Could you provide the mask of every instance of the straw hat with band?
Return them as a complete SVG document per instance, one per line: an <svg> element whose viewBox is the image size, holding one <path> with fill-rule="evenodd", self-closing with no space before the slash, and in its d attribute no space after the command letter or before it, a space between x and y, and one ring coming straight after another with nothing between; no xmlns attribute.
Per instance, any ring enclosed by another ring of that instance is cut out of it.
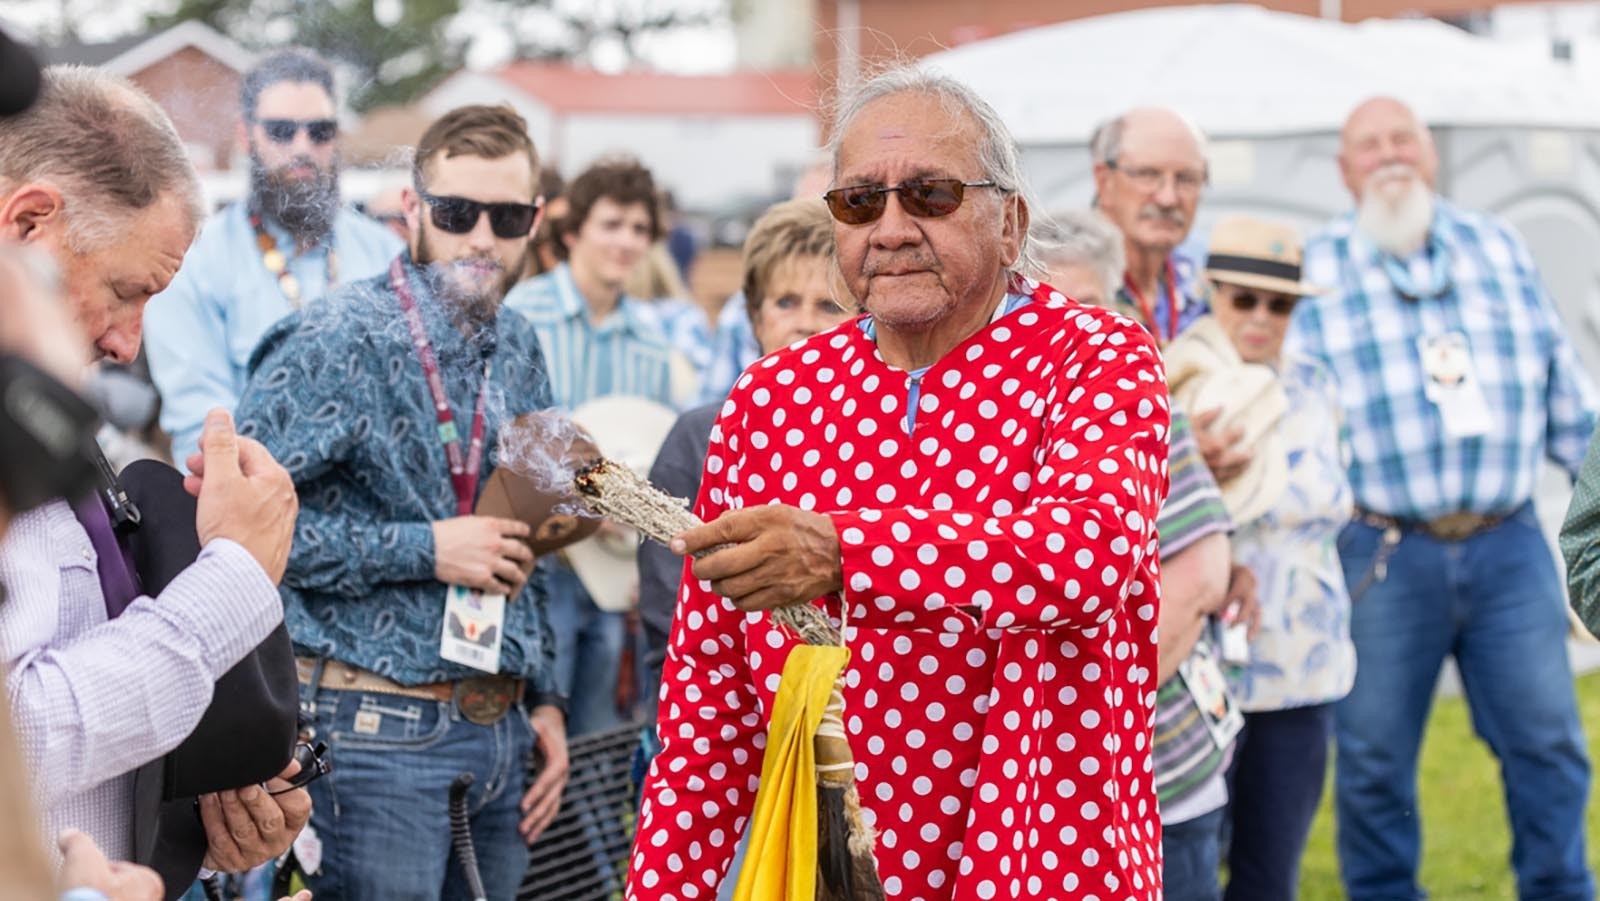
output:
<svg viewBox="0 0 1600 901"><path fill-rule="evenodd" d="M1242 215L1232 215L1219 220L1213 228L1204 276L1214 281L1296 296L1305 296L1320 293L1318 288L1302 280L1302 251L1300 238L1293 227Z"/></svg>

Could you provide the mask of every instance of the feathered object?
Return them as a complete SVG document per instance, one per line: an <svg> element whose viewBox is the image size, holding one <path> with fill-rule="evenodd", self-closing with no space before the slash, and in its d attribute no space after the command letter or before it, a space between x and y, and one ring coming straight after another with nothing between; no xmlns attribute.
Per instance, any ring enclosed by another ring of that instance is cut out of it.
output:
<svg viewBox="0 0 1600 901"><path fill-rule="evenodd" d="M854 778L854 763L843 721L843 684L848 655L841 635L818 604L793 604L770 611L771 619L800 638L808 647L795 649L786 663L773 710L747 857L735 897L737 901L775 901L811 895L819 901L878 901L885 898L873 855L876 836L864 821ZM634 527L644 536L665 544L678 533L704 524L688 508L688 502L658 490L628 467L600 458L578 469L573 482L579 498L594 512ZM815 798L798 792L800 775L807 769L814 770Z"/></svg>

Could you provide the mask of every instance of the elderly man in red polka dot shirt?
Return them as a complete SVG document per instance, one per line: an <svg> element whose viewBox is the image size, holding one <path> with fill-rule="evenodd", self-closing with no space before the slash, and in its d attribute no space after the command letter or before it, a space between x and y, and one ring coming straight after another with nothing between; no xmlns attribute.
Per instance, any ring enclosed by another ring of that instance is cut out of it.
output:
<svg viewBox="0 0 1600 901"><path fill-rule="evenodd" d="M840 270L866 314L765 357L741 376L713 428L697 510L708 523L673 540L679 554L717 548L686 571L664 669L658 728L663 744L646 781L627 895L638 900L714 898L753 808L769 712L792 638L765 613L786 604L819 603L845 622L849 650L845 715L866 820L877 830L875 859L889 899L1153 899L1160 896L1160 836L1149 749L1157 663L1157 514L1166 493L1167 394L1156 348L1145 331L1131 321L1073 302L1029 277L1038 268L1027 242L1029 208L1012 140L992 108L959 83L906 69L865 82L842 106L834 131L834 189L828 193Z"/></svg>

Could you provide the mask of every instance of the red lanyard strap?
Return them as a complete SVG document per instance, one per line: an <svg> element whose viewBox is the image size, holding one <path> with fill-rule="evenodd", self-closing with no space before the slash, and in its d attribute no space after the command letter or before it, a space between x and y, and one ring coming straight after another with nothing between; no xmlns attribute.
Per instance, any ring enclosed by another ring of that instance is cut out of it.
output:
<svg viewBox="0 0 1600 901"><path fill-rule="evenodd" d="M1175 268L1170 258L1165 262L1168 314L1167 335L1163 337L1154 316L1154 304L1152 300L1145 297L1130 277L1125 275L1125 288L1138 306L1151 333L1155 335L1162 344L1175 338L1178 330L1178 314Z"/></svg>
<svg viewBox="0 0 1600 901"><path fill-rule="evenodd" d="M473 509L483 453L486 399L491 373L491 361L485 360L483 381L477 398L471 434L469 453L463 458L460 437L445 389L440 368L401 262L398 256L391 264L391 281L411 333L413 343L433 399L438 425L438 435L448 460L452 482L458 501L458 515L470 515Z"/></svg>

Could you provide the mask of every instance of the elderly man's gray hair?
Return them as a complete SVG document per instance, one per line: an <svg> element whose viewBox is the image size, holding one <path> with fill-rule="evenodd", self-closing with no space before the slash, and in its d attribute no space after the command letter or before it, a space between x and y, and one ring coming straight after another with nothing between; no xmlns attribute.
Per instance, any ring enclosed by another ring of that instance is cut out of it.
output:
<svg viewBox="0 0 1600 901"><path fill-rule="evenodd" d="M1036 218L1030 229L1034 244L1047 267L1066 265L1087 267L1099 275L1105 299L1113 297L1121 283L1126 266L1123 236L1112 222L1099 212L1088 210L1068 210Z"/></svg>
<svg viewBox="0 0 1600 901"><path fill-rule="evenodd" d="M1122 152L1129 114L1136 111L1130 111L1105 122L1096 128L1090 138L1089 146L1093 163L1098 164L1115 164ZM1203 160L1207 157L1208 140L1205 134L1193 120L1184 114L1175 110L1164 110L1182 122L1190 131Z"/></svg>
<svg viewBox="0 0 1600 901"><path fill-rule="evenodd" d="M29 110L0 124L0 193L33 182L49 182L63 192L68 241L72 250L79 253L100 249L124 236L134 215L174 192L197 226L204 213L198 179L184 144L166 114L150 98L122 78L82 66L55 66L44 70L40 96Z"/></svg>
<svg viewBox="0 0 1600 901"><path fill-rule="evenodd" d="M922 94L936 98L947 112L953 115L964 113L972 118L979 128L978 158L984 177L995 182L1004 191L1018 194L1029 211L1039 208L1022 174L1018 149L1008 129L994 108L969 87L944 74L904 66L889 69L861 83L840 97L836 105L831 138L828 147L836 179L840 145L843 135L863 109L880 99L906 93ZM1013 274L1038 279L1044 272L1028 236L1024 234L1017 259L1009 269Z"/></svg>

